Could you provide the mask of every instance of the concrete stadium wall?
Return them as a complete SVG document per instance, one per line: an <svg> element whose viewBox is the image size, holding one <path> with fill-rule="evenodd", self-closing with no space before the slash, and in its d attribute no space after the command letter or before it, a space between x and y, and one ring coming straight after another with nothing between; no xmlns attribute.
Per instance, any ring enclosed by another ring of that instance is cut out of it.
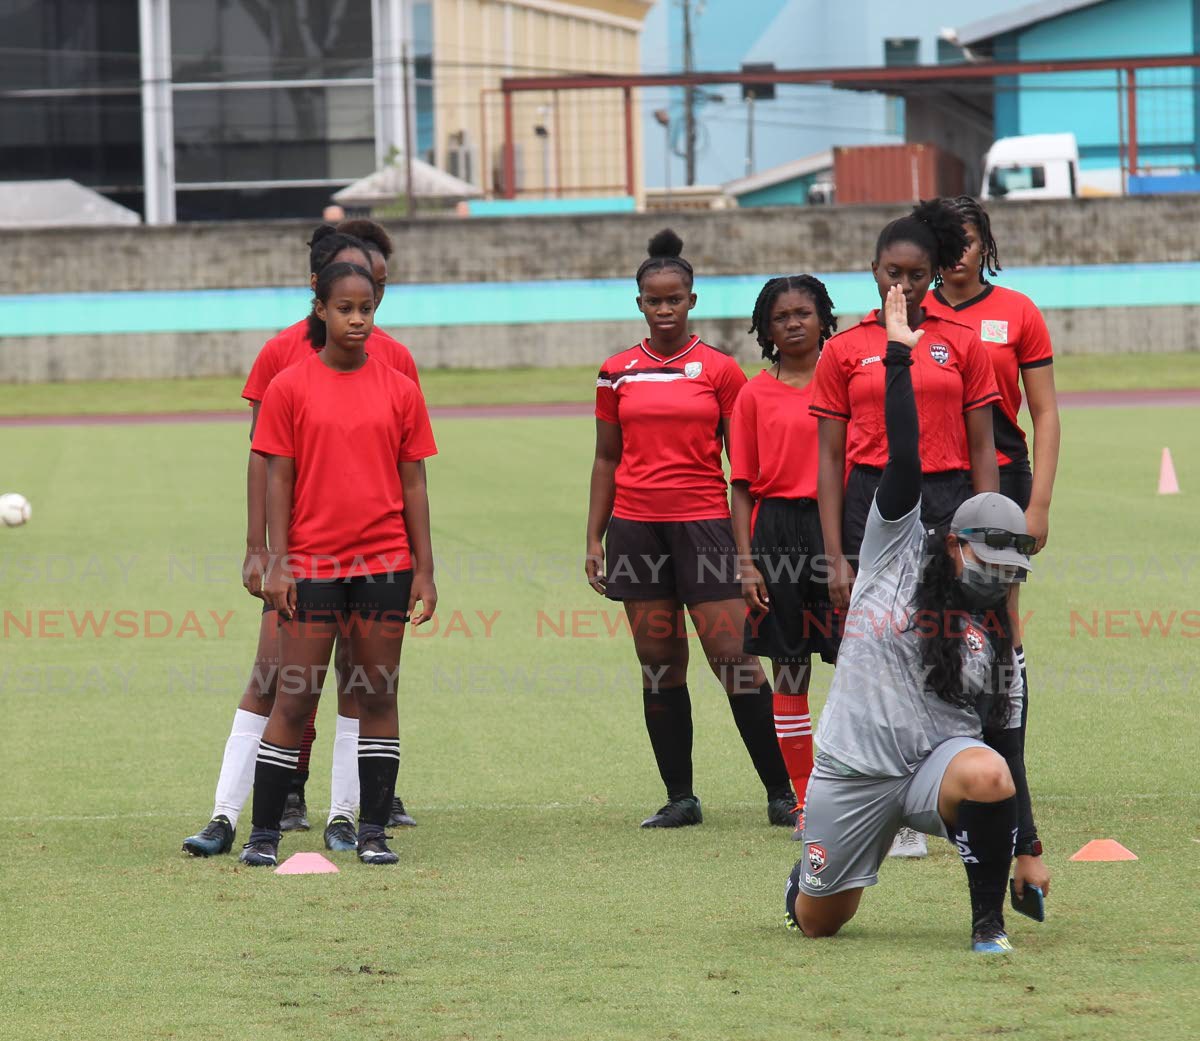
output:
<svg viewBox="0 0 1200 1041"><path fill-rule="evenodd" d="M398 247L389 273L391 283L539 282L566 279L630 278L651 235L667 223L680 233L699 277L802 270L822 272L868 271L878 231L905 207L762 209L641 215L502 220L445 218L388 224ZM305 282L308 223L274 222L122 229L7 232L5 239L6 262L0 270L0 296L296 286ZM994 205L991 214L1006 267L1183 263L1196 261L1195 228L1200 226L1200 196L1161 196ZM0 382L243 374L272 328L237 332L183 332L0 338ZM594 364L642 336L644 326L632 313L629 321L470 325L450 314L445 325L412 327L384 321L385 328L411 346L421 367ZM1058 352L1200 351L1200 306L1163 305L1129 308L1047 310L1046 315ZM759 355L742 319L696 323L706 340L748 359Z"/></svg>

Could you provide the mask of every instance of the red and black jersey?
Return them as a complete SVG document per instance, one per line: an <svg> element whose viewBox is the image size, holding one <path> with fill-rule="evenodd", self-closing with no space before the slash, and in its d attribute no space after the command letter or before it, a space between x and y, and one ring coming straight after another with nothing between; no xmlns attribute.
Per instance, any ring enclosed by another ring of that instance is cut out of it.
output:
<svg viewBox="0 0 1200 1041"><path fill-rule="evenodd" d="M595 417L621 426L622 456L616 472L615 518L644 521L681 521L729 517L727 487L721 460L722 445L721 420L731 416L739 390L748 382L736 361L693 336L681 350L667 359L656 355L645 341L607 359L598 373Z"/></svg>
<svg viewBox="0 0 1200 1041"><path fill-rule="evenodd" d="M763 371L750 380L737 396L731 423L731 481L748 481L751 496L757 501L769 498L789 499L816 498L818 465L817 420L809 411L813 384L798 388L783 383L768 371Z"/></svg>
<svg viewBox="0 0 1200 1041"><path fill-rule="evenodd" d="M276 375L321 349L314 346L308 337L307 318L284 329L266 342L253 363L241 396L251 403L262 402L267 388ZM374 327L368 337L365 346L366 353L407 376L420 386L417 369L409 349L378 327Z"/></svg>
<svg viewBox="0 0 1200 1041"><path fill-rule="evenodd" d="M1028 449L1025 435L1017 420L1022 400L1019 378L1020 371L1053 364L1053 350L1044 318L1034 303L1024 294L1005 287L987 284L977 296L958 305L949 305L939 288L928 294L924 304L928 311L948 316L971 327L985 346L992 365L1002 400L994 407L994 436L1000 465L1028 460Z"/></svg>
<svg viewBox="0 0 1200 1041"><path fill-rule="evenodd" d="M920 327L924 334L913 350L912 378L920 427L920 449L923 473L971 469L964 414L970 411L991 406L1001 399L986 351L972 331L955 319L927 313ZM814 416L848 423L846 454L848 467L855 464L883 469L888 456L884 411L886 332L877 310L871 312L857 325L831 338L824 346L816 367L810 409Z"/></svg>
<svg viewBox="0 0 1200 1041"><path fill-rule="evenodd" d="M295 471L287 553L299 578L342 578L407 570L411 565L399 464L424 459L437 453L424 400L414 381L370 355L362 367L349 373L328 368L314 350L270 383L251 445L260 454L293 458Z"/></svg>

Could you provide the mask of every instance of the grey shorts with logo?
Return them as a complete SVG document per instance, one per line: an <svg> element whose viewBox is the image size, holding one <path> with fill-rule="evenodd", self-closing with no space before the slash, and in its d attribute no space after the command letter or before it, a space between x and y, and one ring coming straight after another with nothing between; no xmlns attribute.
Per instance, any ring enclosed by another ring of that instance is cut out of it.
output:
<svg viewBox="0 0 1200 1041"><path fill-rule="evenodd" d="M902 777L874 777L841 773L831 759L818 754L807 792L803 854L792 873L787 897L790 916L796 890L818 897L877 884L879 869L896 833L902 825L930 835L949 837L937 809L941 781L952 759L965 749L989 747L974 738L956 737L940 743L912 774Z"/></svg>

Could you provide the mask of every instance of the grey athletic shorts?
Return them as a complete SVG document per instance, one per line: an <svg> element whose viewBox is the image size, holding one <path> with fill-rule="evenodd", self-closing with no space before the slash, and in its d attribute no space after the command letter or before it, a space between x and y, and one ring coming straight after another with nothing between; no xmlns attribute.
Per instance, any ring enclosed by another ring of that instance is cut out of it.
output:
<svg viewBox="0 0 1200 1041"><path fill-rule="evenodd" d="M903 825L930 835L949 837L938 811L938 795L944 774L954 756L967 749L989 747L979 740L957 736L940 743L912 774L902 777L877 777L849 775L839 772L831 760L818 754L807 792L803 854L791 876L795 885L789 885L788 906L790 910L797 888L812 897L828 896L843 890L874 885L878 880L878 871L899 828Z"/></svg>

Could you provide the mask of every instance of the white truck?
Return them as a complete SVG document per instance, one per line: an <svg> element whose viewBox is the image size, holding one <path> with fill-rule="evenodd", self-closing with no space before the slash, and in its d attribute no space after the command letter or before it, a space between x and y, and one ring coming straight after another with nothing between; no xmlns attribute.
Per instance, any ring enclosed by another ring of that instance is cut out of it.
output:
<svg viewBox="0 0 1200 1041"><path fill-rule="evenodd" d="M1074 133L1058 133L1019 136L997 139L986 153L981 197L985 199L1042 199L1125 194L1122 172L1119 168L1080 171L1078 146Z"/></svg>

